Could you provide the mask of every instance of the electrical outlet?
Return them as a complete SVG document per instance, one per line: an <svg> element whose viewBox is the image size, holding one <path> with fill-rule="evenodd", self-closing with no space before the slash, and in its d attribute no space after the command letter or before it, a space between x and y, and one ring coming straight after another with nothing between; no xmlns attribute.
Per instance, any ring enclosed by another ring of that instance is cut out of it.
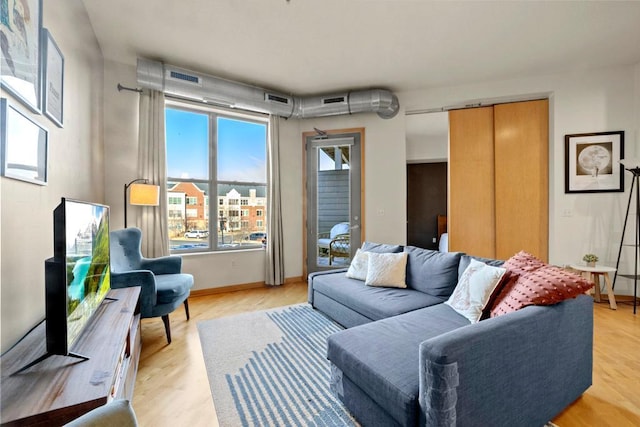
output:
<svg viewBox="0 0 640 427"><path fill-rule="evenodd" d="M561 216L564 217L572 217L572 210L567 208L566 208L562 210Z"/></svg>
<svg viewBox="0 0 640 427"><path fill-rule="evenodd" d="M436 243L437 240L434 236L432 239L432 243Z"/></svg>
<svg viewBox="0 0 640 427"><path fill-rule="evenodd" d="M233 259L231 261L231 267L236 267L236 261L237 260Z"/></svg>
<svg viewBox="0 0 640 427"><path fill-rule="evenodd" d="M385 213L384 209L378 209L377 211L377 215L380 216L384 216L385 214Z"/></svg>

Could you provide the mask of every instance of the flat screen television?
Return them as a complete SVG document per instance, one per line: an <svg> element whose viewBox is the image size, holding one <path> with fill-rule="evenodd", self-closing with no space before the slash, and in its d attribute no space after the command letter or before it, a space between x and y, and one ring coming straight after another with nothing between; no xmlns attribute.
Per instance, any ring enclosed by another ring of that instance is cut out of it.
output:
<svg viewBox="0 0 640 427"><path fill-rule="evenodd" d="M45 282L46 354L22 368L18 372L30 367L52 355L60 355L71 356L86 360L85 356L72 352L72 348L86 326L105 298L110 288L109 213L108 206L66 198L62 198L61 203L53 210L54 257L45 260Z"/></svg>

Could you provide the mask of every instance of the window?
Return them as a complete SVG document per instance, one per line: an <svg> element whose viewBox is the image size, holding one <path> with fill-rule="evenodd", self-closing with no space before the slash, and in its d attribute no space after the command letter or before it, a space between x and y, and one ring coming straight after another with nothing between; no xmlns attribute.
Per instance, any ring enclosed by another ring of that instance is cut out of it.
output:
<svg viewBox="0 0 640 427"><path fill-rule="evenodd" d="M266 160L268 125L267 118L238 114L169 100L165 108L166 128L168 199L170 207L169 226L170 249L175 252L228 250L253 247L260 248L260 244L250 240L249 235L253 231L248 221L240 221L241 217L249 216L249 209L238 209L250 203L261 212L257 216L263 216L266 209ZM185 238L184 234L191 230L208 231L208 236L196 239ZM218 200L218 205L210 206L210 196ZM262 220L258 227L263 228Z"/></svg>
<svg viewBox="0 0 640 427"><path fill-rule="evenodd" d="M263 211L261 209L257 209L256 212L256 216L260 217L263 216Z"/></svg>
<svg viewBox="0 0 640 427"><path fill-rule="evenodd" d="M257 220L256 223L256 227L259 228L263 228L263 221L261 220Z"/></svg>

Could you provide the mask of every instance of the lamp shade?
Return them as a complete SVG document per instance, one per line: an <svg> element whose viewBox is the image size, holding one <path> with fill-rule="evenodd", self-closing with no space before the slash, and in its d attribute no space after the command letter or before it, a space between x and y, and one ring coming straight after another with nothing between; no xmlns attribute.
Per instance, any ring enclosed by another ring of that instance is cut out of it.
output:
<svg viewBox="0 0 640 427"><path fill-rule="evenodd" d="M155 185L147 184L135 183L130 185L129 203L132 205L155 206L159 206L159 186Z"/></svg>

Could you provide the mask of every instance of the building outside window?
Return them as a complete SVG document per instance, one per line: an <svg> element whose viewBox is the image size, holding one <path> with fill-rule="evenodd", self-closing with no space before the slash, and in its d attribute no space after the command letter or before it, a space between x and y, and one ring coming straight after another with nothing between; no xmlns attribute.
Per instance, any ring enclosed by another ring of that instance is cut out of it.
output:
<svg viewBox="0 0 640 427"><path fill-rule="evenodd" d="M174 252L229 250L254 247L258 248L262 245L248 239L252 232L266 232L265 221L255 219L263 216L266 209L266 160L268 121L263 117L236 114L210 108L169 101L165 109L166 119L167 172L169 207L169 229L170 249ZM208 231L201 235L186 232L195 230ZM219 201L211 207L209 201L211 197Z"/></svg>

